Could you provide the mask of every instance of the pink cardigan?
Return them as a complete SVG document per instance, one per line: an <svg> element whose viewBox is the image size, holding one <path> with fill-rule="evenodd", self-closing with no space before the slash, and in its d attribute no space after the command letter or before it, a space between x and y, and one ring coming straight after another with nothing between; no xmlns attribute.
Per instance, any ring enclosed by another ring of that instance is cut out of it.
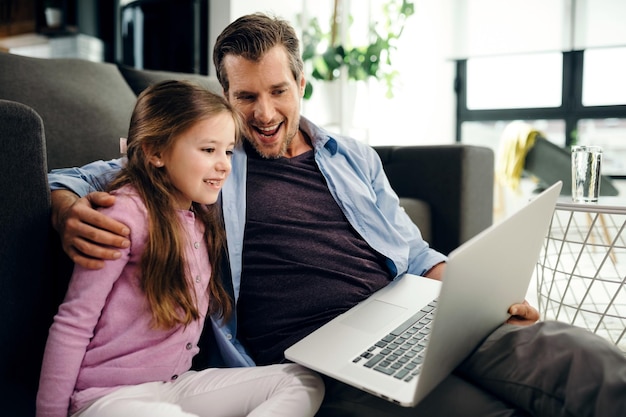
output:
<svg viewBox="0 0 626 417"><path fill-rule="evenodd" d="M208 307L207 287L211 271L206 244L203 239L203 227L191 211L181 211L180 215L184 229L190 240L185 253L202 318L186 327L180 326L167 330L151 329L151 312L139 283L140 261L147 238L147 215L145 206L131 187L125 187L118 191L114 206L101 211L129 226L131 233L131 248L124 251L120 259L106 262L104 269L88 270L76 265L65 299L58 312L51 327L45 351L37 400L37 417L67 417L68 413L74 413L90 402L122 386L154 381L169 381L190 369L192 358L198 351L197 346Z"/></svg>

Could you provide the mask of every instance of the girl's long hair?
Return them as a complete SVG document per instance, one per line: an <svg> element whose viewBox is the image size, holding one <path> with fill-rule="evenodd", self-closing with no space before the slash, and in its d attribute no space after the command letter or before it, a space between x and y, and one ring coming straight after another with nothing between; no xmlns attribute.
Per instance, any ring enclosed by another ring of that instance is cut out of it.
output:
<svg viewBox="0 0 626 417"><path fill-rule="evenodd" d="M189 243L183 232L174 202L175 188L171 183L166 170L154 167L149 161L149 154L169 152L179 135L199 121L227 112L233 117L239 142L242 124L241 117L225 99L201 87L182 81L165 81L149 87L140 94L131 118L127 144L127 164L109 186L110 191L127 184L134 186L147 207L149 226L148 240L141 262L141 284L151 307L155 327L168 329L178 324L187 325L200 317L185 257L185 245ZM210 302L209 313L228 319L232 311L232 301L222 284L219 271L220 257L225 247L225 236L220 204L202 205L193 202L192 209L205 226L204 237L208 246L211 274L208 291Z"/></svg>

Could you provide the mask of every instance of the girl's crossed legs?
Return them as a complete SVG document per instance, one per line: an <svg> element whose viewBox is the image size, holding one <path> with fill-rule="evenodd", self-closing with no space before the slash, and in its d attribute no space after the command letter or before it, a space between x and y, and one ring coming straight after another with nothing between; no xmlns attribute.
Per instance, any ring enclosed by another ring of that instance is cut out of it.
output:
<svg viewBox="0 0 626 417"><path fill-rule="evenodd" d="M324 391L324 385L318 375L298 365L288 364L246 368L213 368L197 372L191 370L181 375L173 382L153 382L121 388L99 399L71 417L194 417L277 416L313 416L322 402Z"/></svg>

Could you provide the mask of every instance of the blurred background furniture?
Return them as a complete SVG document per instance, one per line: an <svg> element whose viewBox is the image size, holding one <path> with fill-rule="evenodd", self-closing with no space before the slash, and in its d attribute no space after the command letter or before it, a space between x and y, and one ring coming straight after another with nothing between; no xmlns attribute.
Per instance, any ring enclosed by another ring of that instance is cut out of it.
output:
<svg viewBox="0 0 626 417"><path fill-rule="evenodd" d="M587 329L607 339L616 345L626 354L626 199L613 197L601 197L598 203L573 203L569 197L563 197L557 204L549 232L545 240L536 268L537 300L542 319L551 319L568 322Z"/></svg>
<svg viewBox="0 0 626 417"><path fill-rule="evenodd" d="M538 189L544 189L560 180L563 181L561 195L572 196L571 153L567 149L560 147L544 138L543 136L539 135L535 139L534 144L528 151L525 158L524 171L538 180ZM618 191L609 177L602 175L600 186L600 196L614 196L618 195Z"/></svg>
<svg viewBox="0 0 626 417"><path fill-rule="evenodd" d="M506 126L500 139L496 168L496 178L499 185L509 188L514 191L518 190L521 178L525 176L532 178L539 192L559 181L563 182L561 195L572 196L572 182L571 153L568 149L559 146L546 139L544 134L527 122L519 121L513 121ZM602 174L600 188L600 196L615 196L619 193L609 177Z"/></svg>
<svg viewBox="0 0 626 417"><path fill-rule="evenodd" d="M514 121L507 124L502 133L496 161L495 174L496 184L494 206L494 217L496 222L514 212L518 206L525 204L528 198L559 181L563 182L561 196L572 196L572 183L571 154L569 150L553 143L546 139L543 133L527 122L521 121ZM600 196L616 196L620 193L609 176L601 175Z"/></svg>

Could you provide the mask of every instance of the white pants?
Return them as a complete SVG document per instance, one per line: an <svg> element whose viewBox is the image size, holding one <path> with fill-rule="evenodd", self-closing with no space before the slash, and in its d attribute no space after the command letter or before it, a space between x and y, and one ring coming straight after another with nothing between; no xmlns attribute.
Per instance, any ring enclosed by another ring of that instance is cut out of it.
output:
<svg viewBox="0 0 626 417"><path fill-rule="evenodd" d="M174 382L152 382L121 388L97 400L92 404L76 413L71 417L189 417L284 416L288 417L313 416L322 402L324 391L324 384L318 375L298 365L291 364L244 368L212 368L197 372L190 371L180 375Z"/></svg>

